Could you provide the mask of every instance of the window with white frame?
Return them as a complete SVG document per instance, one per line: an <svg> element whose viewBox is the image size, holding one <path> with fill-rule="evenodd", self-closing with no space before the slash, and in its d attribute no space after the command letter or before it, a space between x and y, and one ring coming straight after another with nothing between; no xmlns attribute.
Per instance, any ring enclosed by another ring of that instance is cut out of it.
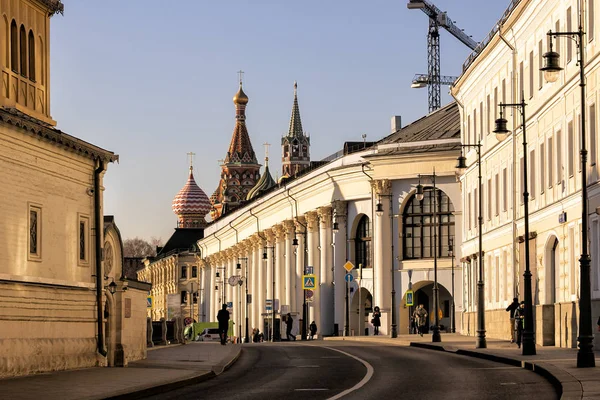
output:
<svg viewBox="0 0 600 400"><path fill-rule="evenodd" d="M31 204L28 204L28 224L29 228L28 232L29 236L28 247L28 260L35 261L41 260L42 252L42 244L41 239L42 229L42 209L41 205Z"/></svg>
<svg viewBox="0 0 600 400"><path fill-rule="evenodd" d="M531 200L535 199L536 195L536 164L535 149L534 149L530 151L530 161L529 170L530 176L529 174L530 180L529 178L530 184L529 183L530 190L530 198Z"/></svg>
<svg viewBox="0 0 600 400"><path fill-rule="evenodd" d="M538 44L538 63L537 67L538 71L538 89L541 90L543 86L544 82L543 75L543 71L540 69L543 65L543 42L541 39Z"/></svg>
<svg viewBox="0 0 600 400"><path fill-rule="evenodd" d="M491 178L487 180L487 217L488 221L491 220L492 216L492 202L493 204L492 198L493 200L492 193L492 180Z"/></svg>
<svg viewBox="0 0 600 400"><path fill-rule="evenodd" d="M596 107L594 103L589 106L589 132L590 154L589 152L590 165L592 166L596 165L597 161L597 149L596 126Z"/></svg>
<svg viewBox="0 0 600 400"><path fill-rule="evenodd" d="M89 264L89 251L90 229L90 220L89 216L78 214L78 246L77 250L78 254L78 264L83 265Z"/></svg>
<svg viewBox="0 0 600 400"><path fill-rule="evenodd" d="M498 174L495 174L494 179L494 192L495 190L494 199L495 199L494 204L494 215L497 216L499 215L500 203L499 197L500 195L499 178Z"/></svg>
<svg viewBox="0 0 600 400"><path fill-rule="evenodd" d="M568 177L573 177L575 168L574 167L575 158L574 149L574 139L573 124L572 120L567 123L567 167Z"/></svg>
<svg viewBox="0 0 600 400"><path fill-rule="evenodd" d="M587 15L588 24L586 32L589 41L591 42L594 38L594 28L595 30L594 21L594 4L595 0L588 0Z"/></svg>
<svg viewBox="0 0 600 400"><path fill-rule="evenodd" d="M572 29L572 11L571 7L567 7L566 22L566 31L571 33ZM567 63L568 63L572 61L573 51L572 53L573 45L573 41L571 40L567 40L567 59L566 57Z"/></svg>
<svg viewBox="0 0 600 400"><path fill-rule="evenodd" d="M529 66L528 64L529 72L529 99L533 99L534 89L534 55L533 51L530 51L529 56Z"/></svg>
<svg viewBox="0 0 600 400"><path fill-rule="evenodd" d="M502 178L503 202L502 209L503 211L507 211L509 187L508 189L508 172L506 166L504 169L503 167Z"/></svg>
<svg viewBox="0 0 600 400"><path fill-rule="evenodd" d="M554 183L553 176L553 170L554 166L553 161L553 140L552 136L549 136L547 140L547 157L548 161L547 180L548 178L547 187L551 189Z"/></svg>
<svg viewBox="0 0 600 400"><path fill-rule="evenodd" d="M563 172L562 157L562 134L561 130L557 130L556 135L556 142L554 150L556 155L556 180L557 184L561 184Z"/></svg>
<svg viewBox="0 0 600 400"><path fill-rule="evenodd" d="M524 193L524 158L520 156L520 164L519 162L520 167L519 171L520 171L519 191L520 205L524 204L523 191Z"/></svg>
<svg viewBox="0 0 600 400"><path fill-rule="evenodd" d="M492 119L490 114L491 110L491 104L490 95L488 94L486 98L486 106L487 126L487 133L485 134L489 135L490 134L492 130L491 125L491 121Z"/></svg>

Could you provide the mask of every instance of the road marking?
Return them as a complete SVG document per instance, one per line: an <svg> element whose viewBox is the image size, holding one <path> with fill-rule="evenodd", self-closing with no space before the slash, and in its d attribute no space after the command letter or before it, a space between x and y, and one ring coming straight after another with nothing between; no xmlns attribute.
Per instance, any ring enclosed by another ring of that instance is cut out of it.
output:
<svg viewBox="0 0 600 400"><path fill-rule="evenodd" d="M367 368L367 372L360 382L348 389L334 396L329 398L328 400L334 400L339 399L350 393L359 389L362 387L372 378L374 371L373 367L366 361L358 357L344 351L329 347L322 347L324 348L338 352L343 354L356 360L360 362Z"/></svg>

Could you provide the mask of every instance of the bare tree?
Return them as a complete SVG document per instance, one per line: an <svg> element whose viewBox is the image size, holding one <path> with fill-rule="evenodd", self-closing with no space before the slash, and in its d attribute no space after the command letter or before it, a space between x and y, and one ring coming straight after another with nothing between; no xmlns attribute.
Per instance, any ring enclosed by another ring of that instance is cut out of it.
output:
<svg viewBox="0 0 600 400"><path fill-rule="evenodd" d="M141 257L156 256L156 247L147 241L138 237L136 237L132 239L126 239L123 245L124 249L123 249L125 257Z"/></svg>
<svg viewBox="0 0 600 400"><path fill-rule="evenodd" d="M153 236L150 239L150 243L155 250L156 252L156 248L159 247L163 247L164 245L162 238Z"/></svg>

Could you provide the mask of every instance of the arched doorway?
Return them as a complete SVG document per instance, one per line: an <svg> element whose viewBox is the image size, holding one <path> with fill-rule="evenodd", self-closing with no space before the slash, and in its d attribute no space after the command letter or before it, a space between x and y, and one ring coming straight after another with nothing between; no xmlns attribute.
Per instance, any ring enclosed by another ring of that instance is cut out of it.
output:
<svg viewBox="0 0 600 400"><path fill-rule="evenodd" d="M412 284L413 298L413 306L406 306L406 291L403 295L402 302L399 306L400 328L400 333L416 333L409 328L415 328L411 318L417 306L421 303L428 314L428 323L425 331L429 333L429 328L434 325L435 319L434 308L433 281L420 281ZM439 322L441 332L449 331L451 323L452 301L452 297L449 291L442 285L438 281L439 295L439 305L438 314L440 315Z"/></svg>
<svg viewBox="0 0 600 400"><path fill-rule="evenodd" d="M556 236L550 235L546 243L545 256L545 279L546 283L544 288L545 294L545 299L544 304L553 304L557 302L558 292L558 286L559 278L557 280L559 255L558 252L559 242Z"/></svg>
<svg viewBox="0 0 600 400"><path fill-rule="evenodd" d="M354 288L350 306L350 335L359 336L367 334L370 328L369 319L369 315L373 312L372 295L368 289L359 287L360 288Z"/></svg>

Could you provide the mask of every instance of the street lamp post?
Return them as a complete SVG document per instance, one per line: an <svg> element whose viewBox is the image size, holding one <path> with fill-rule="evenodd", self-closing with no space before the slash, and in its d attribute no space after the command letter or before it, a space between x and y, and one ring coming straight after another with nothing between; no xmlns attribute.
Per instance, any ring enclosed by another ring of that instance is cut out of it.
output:
<svg viewBox="0 0 600 400"><path fill-rule="evenodd" d="M455 281L454 276L455 276L454 271L454 257L455 257L453 248L454 246L454 242L452 237L449 238L448 252L451 258L451 273L452 277L451 288L452 293L451 294L452 298L451 311L451 333L455 333L455 310L454 289L454 285Z"/></svg>
<svg viewBox="0 0 600 400"><path fill-rule="evenodd" d="M240 261L245 261L245 276L244 280L245 286L245 335L244 343L249 343L249 327L248 320L249 322L248 313L248 257L239 257L236 269L239 270L241 269L241 265Z"/></svg>
<svg viewBox="0 0 600 400"><path fill-rule="evenodd" d="M268 258L267 255L267 251L268 249L272 250L272 297L271 302L272 300L271 307L271 342L274 342L274 324L275 302L275 246L264 246L263 259L266 263Z"/></svg>
<svg viewBox="0 0 600 400"><path fill-rule="evenodd" d="M482 229L483 225L482 205L483 189L481 167L481 141L476 144L461 144L461 148L475 148L477 152L479 197L478 202L479 215L478 216L478 237L478 257L479 263L477 289L478 287L477 304L477 333L476 348L487 348L485 322L485 303L483 273ZM466 158L461 152L458 160L457 168L461 174L467 169Z"/></svg>
<svg viewBox="0 0 600 400"><path fill-rule="evenodd" d="M525 304L525 313L523 335L522 341L523 345L522 350L522 355L536 355L534 335L533 302L532 297L532 286L530 266L529 227L529 205L527 156L526 115L525 113L526 105L523 93L521 103L506 104L500 103L500 118L495 121L495 127L494 132L499 141L505 140L509 133L507 126L507 121L503 116L503 111L505 107L511 107L519 110L522 118L523 154L523 190L524 212L524 230L525 262L524 283L524 288L525 294L524 298Z"/></svg>
<svg viewBox="0 0 600 400"><path fill-rule="evenodd" d="M593 349L593 341L594 337L592 327L590 266L591 260L588 250L588 227L587 170L586 128L585 113L586 106L585 89L585 74L584 51L583 46L585 33L582 28L581 17L580 14L578 31L574 32L548 32L550 51L544 54L544 67L539 69L544 72L545 79L549 82L556 82L562 69L559 64L559 53L552 51L552 41L553 37L565 36L575 41L578 49L579 79L579 83L581 95L581 147L580 152L581 160L582 212L581 256L579 260L580 264L579 334L578 339L577 367L582 368L595 367L595 355Z"/></svg>
<svg viewBox="0 0 600 400"><path fill-rule="evenodd" d="M437 274L438 270L437 265L438 246L437 239L437 231L438 227L437 214L437 196L436 179L435 168L433 174L427 175L419 174L419 183L416 189L416 197L418 201L423 201L424 197L424 189L420 182L421 178L431 178L433 185L433 202L432 206L433 210L434 243L433 241L434 265L434 284L433 288L434 302L434 325L432 337L432 342L442 342L439 327L439 290Z"/></svg>
<svg viewBox="0 0 600 400"><path fill-rule="evenodd" d="M390 208L389 212L390 216L390 229L391 251L391 284L392 288L391 293L391 338L397 338L397 326L396 303L395 281L394 260L394 244L393 225L393 221L394 215L392 210L393 204L393 195L379 194L379 197L389 197L390 201ZM383 207L379 198L379 200L376 206L376 214L379 218L383 216Z"/></svg>

